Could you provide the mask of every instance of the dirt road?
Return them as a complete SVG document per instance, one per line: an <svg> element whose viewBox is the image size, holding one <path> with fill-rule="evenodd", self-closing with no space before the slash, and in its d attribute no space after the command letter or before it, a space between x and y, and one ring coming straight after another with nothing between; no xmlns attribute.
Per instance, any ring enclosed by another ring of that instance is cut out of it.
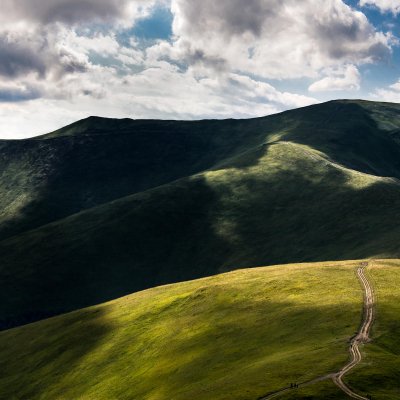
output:
<svg viewBox="0 0 400 400"><path fill-rule="evenodd" d="M357 270L357 275L364 289L364 317L358 334L351 340L350 349L350 360L338 373L333 376L334 383L345 393L352 398L360 400L367 400L369 399L358 394L353 391L343 382L342 378L358 364L362 361L362 356L359 347L360 345L369 341L369 335L374 319L374 294L370 284L364 273L369 263L363 263Z"/></svg>
<svg viewBox="0 0 400 400"><path fill-rule="evenodd" d="M298 386L299 388L329 379L332 379L339 388L350 397L359 400L368 400L368 398L358 394L352 390L343 382L342 378L358 364L362 361L362 356L359 348L360 344L367 343L369 340L369 335L374 319L374 292L364 272L368 266L368 262L363 262L357 269L357 276L363 287L364 292L363 319L359 330L356 336L351 340L350 347L350 360L339 372L321 377L305 382L301 382ZM267 400L278 397L284 393L294 390L290 387L286 387L259 398L258 400Z"/></svg>

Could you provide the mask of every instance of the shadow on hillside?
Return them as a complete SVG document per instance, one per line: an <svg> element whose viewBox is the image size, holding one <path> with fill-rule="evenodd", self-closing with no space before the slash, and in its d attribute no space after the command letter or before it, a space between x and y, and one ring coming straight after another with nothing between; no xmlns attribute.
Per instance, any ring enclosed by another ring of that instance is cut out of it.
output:
<svg viewBox="0 0 400 400"><path fill-rule="evenodd" d="M214 187L217 193L218 203L213 207L214 219L222 226L229 224L232 234L226 233L223 237L230 247L229 258L223 261L224 269L265 265L312 261L358 259L377 255L400 254L396 243L400 237L400 185L394 182L376 180L359 187L353 187L344 171L321 163L310 164L308 159L296 161L295 169L280 169L277 173L271 174L261 172L237 177L234 183L222 184Z"/></svg>
<svg viewBox="0 0 400 400"><path fill-rule="evenodd" d="M251 168L240 166L241 174L230 179L210 182L203 175L183 180L76 215L66 220L0 243L0 267L1 289L0 314L5 322L14 321L24 322L26 314L47 313L57 310L68 311L99 303L154 286L198 278L237 268L310 261L355 259L388 254L393 256L399 254L398 243L400 236L400 185L388 182L377 182L363 188L352 188L342 170L300 157L287 170L284 163L269 174L268 164L260 166L258 171L252 172ZM274 144L264 147L264 157L267 157ZM258 161L262 155L259 151L255 156Z"/></svg>
<svg viewBox="0 0 400 400"><path fill-rule="evenodd" d="M124 121L93 119L92 123L82 122L88 124L82 131L73 135L55 136L49 139L34 139L0 142L1 194L0 205L4 210L18 203L16 211L2 217L0 227L0 240L16 235L91 208L189 176L212 167L220 161L242 152L264 141L266 128L261 120L238 121L234 120L220 121Z"/></svg>
<svg viewBox="0 0 400 400"><path fill-rule="evenodd" d="M203 297L194 292L186 300L157 313L143 314L141 319L124 320L123 326L114 325L106 320L106 310L89 310L25 327L15 332L9 331L0 335L1 344L8 346L0 349L1 359L7 362L2 370L7 383L1 387L8 399L11 394L20 398L85 398L93 388L101 386L100 398L145 398L149 397L183 399L192 397L208 399L211 394L227 394L257 387L259 396L279 388L292 380L297 381L334 371L348 357L344 347L345 338L358 328L354 314L359 315L359 310L342 298L340 305L324 306L309 304L260 300L260 294L256 293L257 301L248 298L244 301L223 300L218 296ZM347 326L350 320L355 326ZM289 353L291 363L286 362Z"/></svg>
<svg viewBox="0 0 400 400"><path fill-rule="evenodd" d="M266 144L240 150L240 145L250 130L259 133L251 141L259 143L281 126L282 119L288 126L298 119L300 125L283 139L314 145L333 159L345 161L349 154L339 154L330 130L322 130L323 125L335 126L336 134L352 114L365 118L363 108L353 104L338 122L333 111L342 112L341 104L333 103L320 115L321 106L274 117L266 128L264 118L247 121L230 121L228 125L222 125L223 120L198 123L196 134L201 136L206 123L209 137L223 126L224 143L232 136L235 144L227 149L223 146L218 149L228 155L238 151L242 155L230 163L241 174L211 183L202 174L109 203L63 220L0 242L0 318L6 328L46 316L99 303L154 286L198 278L237 268L295 262L363 258L371 256L399 255L398 242L400 235L400 188L397 184L381 181L362 188L351 188L343 171L299 156L294 160L281 156L278 166L260 163L276 145ZM354 118L355 142L362 146L363 131ZM321 148L317 133L322 136L321 130L328 135L322 138L329 146ZM299 114L306 115L307 123L301 121ZM375 147L366 156L376 153ZM66 204L75 199L65 198ZM260 169L252 173L253 166Z"/></svg>
<svg viewBox="0 0 400 400"><path fill-rule="evenodd" d="M222 168L239 156L242 168L256 165L258 161L256 148L262 156L263 143L281 139L295 143L304 144L321 151L334 161L353 169L382 176L400 177L400 150L393 140L396 136L380 128L371 115L371 110L357 103L336 101L290 111L268 117L245 120L205 121L153 121L111 120L94 118L76 123L77 133L46 139L2 142L1 153L2 181L0 206L5 209L21 201L16 211L2 219L0 226L0 240L60 219L81 211L191 175L210 168ZM246 156L250 150L251 157Z"/></svg>
<svg viewBox="0 0 400 400"><path fill-rule="evenodd" d="M333 161L355 170L381 176L400 177L400 149L397 139L390 132L379 127L378 122L372 117L372 110L357 103L337 101L339 102L331 102L304 109L292 110L291 115L297 123L295 128L291 130L284 136L284 140L307 145L326 154ZM396 110L398 116L400 110Z"/></svg>
<svg viewBox="0 0 400 400"><path fill-rule="evenodd" d="M112 325L104 320L105 314L104 310L98 308L94 310L86 310L43 321L38 324L34 324L0 333L0 367L1 371L0 384L0 398L33 399L64 398L66 392L74 390L76 386L90 383L80 381L80 377L85 376L84 362L92 357L110 334L112 330ZM53 392L55 386L57 391Z"/></svg>
<svg viewBox="0 0 400 400"><path fill-rule="evenodd" d="M1 290L0 315L5 327L26 323L27 317L60 311L65 312L117 298L130 293L163 284L201 277L215 273L215 260L225 258L229 249L214 231L211 211L217 201L216 196L202 179L198 177L195 181L185 180L110 204L70 218L64 221L0 242L0 274Z"/></svg>

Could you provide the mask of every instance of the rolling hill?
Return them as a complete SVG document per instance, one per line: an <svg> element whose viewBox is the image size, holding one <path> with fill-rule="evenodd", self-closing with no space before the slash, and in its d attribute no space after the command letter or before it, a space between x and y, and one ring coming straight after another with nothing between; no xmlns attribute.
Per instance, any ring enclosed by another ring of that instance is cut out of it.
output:
<svg viewBox="0 0 400 400"><path fill-rule="evenodd" d="M150 289L113 301L0 333L0 398L15 399L133 399L154 400L175 399L256 400L287 386L292 382L305 382L337 372L348 360L349 339L359 328L363 301L362 292L355 273L359 261L275 266L240 270L212 277ZM377 315L373 325L372 342L362 346L363 360L346 378L346 383L359 393L384 400L398 398L399 353L400 262L394 259L369 262L368 276L375 289L377 301ZM343 399L344 395L329 379L280 394L282 399Z"/></svg>
<svg viewBox="0 0 400 400"><path fill-rule="evenodd" d="M0 319L3 327L10 327L103 302L158 285L204 277L239 268L296 262L356 259L372 257L399 257L400 213L400 105L359 101L335 101L258 119L196 122L112 120L92 117L50 134L29 140L0 142L0 206Z"/></svg>

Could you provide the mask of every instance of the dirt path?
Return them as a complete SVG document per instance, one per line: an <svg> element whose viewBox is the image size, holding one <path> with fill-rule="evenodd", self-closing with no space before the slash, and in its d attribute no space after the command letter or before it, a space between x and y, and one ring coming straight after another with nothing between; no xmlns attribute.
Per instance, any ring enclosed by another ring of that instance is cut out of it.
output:
<svg viewBox="0 0 400 400"><path fill-rule="evenodd" d="M368 400L367 398L354 392L343 382L342 378L358 364L362 361L362 356L359 347L360 345L369 341L369 335L374 319L374 294L370 284L364 273L369 263L363 263L357 270L357 275L364 289L364 315L361 327L357 335L352 339L350 347L350 360L338 373L333 376L334 383L345 393L352 398L360 400Z"/></svg>
<svg viewBox="0 0 400 400"><path fill-rule="evenodd" d="M278 397L283 394L289 392L293 392L294 388L288 386L273 393L271 393L263 397L261 397L257 400L267 400L272 399ZM334 379L335 374L328 374L328 375L321 377L308 381L299 383L297 387L300 388L304 387L320 382L330 379Z"/></svg>
<svg viewBox="0 0 400 400"><path fill-rule="evenodd" d="M362 323L356 336L351 341L349 350L350 354L350 360L339 372L321 377L305 382L300 383L297 388L299 388L330 379L345 393L352 398L360 400L367 400L369 399L354 392L343 382L342 378L358 364L362 361L362 356L359 347L360 344L366 343L370 340L369 335L374 319L374 295L372 287L364 274L365 270L368 266L368 262L364 262L357 268L357 276L364 289L364 301L363 305L364 313ZM259 398L258 400L267 400L278 397L284 393L294 390L290 387L286 387Z"/></svg>

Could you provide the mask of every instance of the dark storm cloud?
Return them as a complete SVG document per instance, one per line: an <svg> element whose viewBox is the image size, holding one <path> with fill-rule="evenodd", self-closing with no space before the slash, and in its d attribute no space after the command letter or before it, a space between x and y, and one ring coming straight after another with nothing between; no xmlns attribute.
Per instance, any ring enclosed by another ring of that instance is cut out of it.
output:
<svg viewBox="0 0 400 400"><path fill-rule="evenodd" d="M248 32L256 36L260 36L264 27L267 22L275 17L279 6L279 1L275 0L266 1L264 0L209 0L195 1L189 0L178 2L181 9L187 20L193 22L193 29L200 31L207 29L215 29L221 26L225 27L222 33L229 37L236 35L241 35Z"/></svg>
<svg viewBox="0 0 400 400"><path fill-rule="evenodd" d="M0 37L0 75L11 78L15 78L22 75L32 72L36 72L39 76L43 77L46 72L46 66L44 61L37 52L34 51L26 44L15 41L9 39L7 35L5 35Z"/></svg>
<svg viewBox="0 0 400 400"><path fill-rule="evenodd" d="M16 20L23 20L37 22L44 24L59 22L70 24L110 20L120 17L125 13L128 0L17 0L2 0L2 12L8 13L10 18Z"/></svg>
<svg viewBox="0 0 400 400"><path fill-rule="evenodd" d="M77 59L75 55L62 48L58 49L55 45L50 43L46 37L46 31L36 31L32 37L23 33L15 34L8 32L0 33L0 76L15 80L33 73L40 79L44 79L51 74L53 78L57 79L66 74L85 72L88 68L86 60Z"/></svg>
<svg viewBox="0 0 400 400"><path fill-rule="evenodd" d="M319 22L311 23L310 27L312 30L311 34L318 39L321 49L326 51L331 58L336 59L340 59L351 56L355 49L351 46L358 43L367 43L366 40L374 35L375 31L374 26L362 24L359 20L348 21L332 19L329 24L324 24ZM383 43L375 42L359 51L358 57L369 57L375 61L387 60L391 56L391 51L389 47Z"/></svg>

